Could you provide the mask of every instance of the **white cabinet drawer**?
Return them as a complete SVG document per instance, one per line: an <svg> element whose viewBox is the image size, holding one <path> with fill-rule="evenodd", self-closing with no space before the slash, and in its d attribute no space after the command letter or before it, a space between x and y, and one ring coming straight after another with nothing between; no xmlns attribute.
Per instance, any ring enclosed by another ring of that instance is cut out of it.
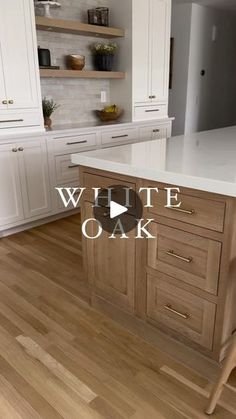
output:
<svg viewBox="0 0 236 419"><path fill-rule="evenodd" d="M53 138L53 150L55 154L68 154L75 153L81 151L85 149L92 148L90 149L96 148L96 133L91 133L93 134L77 135L59 136Z"/></svg>
<svg viewBox="0 0 236 419"><path fill-rule="evenodd" d="M127 142L138 141L139 137L139 132L138 128L131 128L129 129L123 129L106 132L102 133L102 145L106 145L111 144L109 145L115 144L113 145L125 143Z"/></svg>
<svg viewBox="0 0 236 419"><path fill-rule="evenodd" d="M138 121L139 120L149 120L162 118L167 117L168 112L167 111L167 105L165 104L160 104L162 105L142 106L135 106L134 111L134 120Z"/></svg>
<svg viewBox="0 0 236 419"><path fill-rule="evenodd" d="M40 114L39 112L25 113L10 113L10 111L7 115L2 113L0 113L0 131L9 128L14 128L36 126L40 126L41 124L41 119Z"/></svg>
<svg viewBox="0 0 236 419"><path fill-rule="evenodd" d="M70 181L78 181L79 179L79 169L77 165L73 165L71 161L71 156L70 154L68 155L60 155L55 157L56 178L56 181L57 185L60 185Z"/></svg>
<svg viewBox="0 0 236 419"><path fill-rule="evenodd" d="M171 135L171 124L163 124L159 125L157 124L155 125L148 126L142 127L140 129L140 141L147 141L152 140L165 138L169 138Z"/></svg>

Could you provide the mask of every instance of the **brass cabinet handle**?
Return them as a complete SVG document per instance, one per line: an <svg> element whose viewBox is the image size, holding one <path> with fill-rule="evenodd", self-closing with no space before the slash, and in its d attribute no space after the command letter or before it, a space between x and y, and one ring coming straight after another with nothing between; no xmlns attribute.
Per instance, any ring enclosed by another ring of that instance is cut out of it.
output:
<svg viewBox="0 0 236 419"><path fill-rule="evenodd" d="M150 94L149 99L155 99L157 97L155 95L151 95Z"/></svg>
<svg viewBox="0 0 236 419"><path fill-rule="evenodd" d="M152 109L150 110L145 110L145 112L148 112L146 113L151 112L157 112L161 110L159 109Z"/></svg>
<svg viewBox="0 0 236 419"><path fill-rule="evenodd" d="M9 100L8 103L9 104L14 104L14 101L13 100Z"/></svg>
<svg viewBox="0 0 236 419"><path fill-rule="evenodd" d="M191 318L191 315L188 313L182 313L176 310L169 304L168 304L164 306L164 309L186 320L187 320Z"/></svg>
<svg viewBox="0 0 236 419"><path fill-rule="evenodd" d="M192 215L195 214L195 210L193 209L190 210L181 208L173 207L168 207L168 209L178 212L183 213L188 215Z"/></svg>
<svg viewBox="0 0 236 419"><path fill-rule="evenodd" d="M19 151L21 152L25 150L24 149L23 147L19 147L18 150Z"/></svg>
<svg viewBox="0 0 236 419"><path fill-rule="evenodd" d="M187 263L191 263L193 260L193 258L191 257L187 258L177 254L172 250L168 250L170 251L166 251L166 254L169 256L171 256L175 258L185 262Z"/></svg>
<svg viewBox="0 0 236 419"><path fill-rule="evenodd" d="M79 141L73 142L68 142L67 145L71 145L82 144L87 143L87 140L83 140Z"/></svg>
<svg viewBox="0 0 236 419"><path fill-rule="evenodd" d="M12 152L15 152L13 153L17 152L17 148L15 146L12 150Z"/></svg>
<svg viewBox="0 0 236 419"><path fill-rule="evenodd" d="M153 129L153 133L159 133L160 131L160 129Z"/></svg>
<svg viewBox="0 0 236 419"><path fill-rule="evenodd" d="M3 100L2 103L3 105L7 105L8 103L8 101L7 100Z"/></svg>

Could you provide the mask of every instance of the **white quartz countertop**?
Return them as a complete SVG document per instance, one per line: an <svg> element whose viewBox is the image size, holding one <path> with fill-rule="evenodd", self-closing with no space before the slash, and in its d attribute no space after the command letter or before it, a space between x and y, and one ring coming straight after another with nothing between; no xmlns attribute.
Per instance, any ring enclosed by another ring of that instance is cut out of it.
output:
<svg viewBox="0 0 236 419"><path fill-rule="evenodd" d="M186 187L229 196L236 197L236 126L226 128L164 139L138 143L76 154L72 154L72 163L121 174L165 183L181 187ZM96 188L100 185L94 185Z"/></svg>

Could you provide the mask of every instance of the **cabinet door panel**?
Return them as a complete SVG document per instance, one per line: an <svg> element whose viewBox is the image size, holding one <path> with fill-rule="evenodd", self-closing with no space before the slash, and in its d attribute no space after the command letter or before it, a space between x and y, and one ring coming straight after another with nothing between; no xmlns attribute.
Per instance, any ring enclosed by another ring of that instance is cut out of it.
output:
<svg viewBox="0 0 236 419"><path fill-rule="evenodd" d="M51 208L50 199L50 189L47 162L46 146L43 140L38 139L34 139L34 141L25 142L21 144L23 151L19 151L19 156L20 170L22 182L22 188L24 207L25 218L29 218L50 212Z"/></svg>
<svg viewBox="0 0 236 419"><path fill-rule="evenodd" d="M133 0L133 79L134 99L134 103L152 101L149 99L150 79L149 75L150 63L150 56L149 49L150 45L149 38L149 22L150 4L150 0Z"/></svg>
<svg viewBox="0 0 236 419"><path fill-rule="evenodd" d="M155 96L154 101L168 101L168 87L169 65L170 34L170 0L151 0L151 33L150 37L151 47L151 82L152 90L151 95Z"/></svg>
<svg viewBox="0 0 236 419"><path fill-rule="evenodd" d="M13 224L24 219L21 191L21 187L19 175L18 158L18 153L11 151L17 148L14 144L9 144L0 146L0 194L1 198L0 203L0 229L11 224Z"/></svg>
<svg viewBox="0 0 236 419"><path fill-rule="evenodd" d="M0 29L0 110L6 110L7 108L7 104L4 104L3 101L6 101L6 93L4 80L3 65L2 56L1 35L1 27Z"/></svg>
<svg viewBox="0 0 236 419"><path fill-rule="evenodd" d="M9 105L9 109L16 110L14 109L33 108L38 106L37 83L37 79L36 72L37 66L35 54L35 46L33 34L35 29L34 26L33 14L31 12L32 3L28 0L8 0L1 2L1 12L0 19L2 39L2 57L4 68L4 73L7 97L8 101L14 101Z"/></svg>
<svg viewBox="0 0 236 419"><path fill-rule="evenodd" d="M129 239L121 239L118 235L116 239L109 239L110 233L103 231L102 235L98 238L94 240L86 239L85 244L86 242L87 259L89 262L87 267L89 280L95 293L99 296L105 299L111 303L129 312L133 312L134 308L134 292L135 270L135 244L134 233L129 233ZM87 202L83 211L82 220L93 218L92 208L92 204ZM97 223L91 221L87 230L88 234L92 236L97 234Z"/></svg>

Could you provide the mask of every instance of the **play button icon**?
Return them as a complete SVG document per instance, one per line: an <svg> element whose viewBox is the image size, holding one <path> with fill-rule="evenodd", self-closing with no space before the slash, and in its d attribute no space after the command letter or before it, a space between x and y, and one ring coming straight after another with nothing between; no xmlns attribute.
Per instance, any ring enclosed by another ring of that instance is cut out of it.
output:
<svg viewBox="0 0 236 419"><path fill-rule="evenodd" d="M113 219L122 214L123 214L128 211L128 208L113 201L111 201L110 204L110 218Z"/></svg>
<svg viewBox="0 0 236 419"><path fill-rule="evenodd" d="M98 195L93 204L93 209L94 217L100 224L105 231L112 234L115 232L118 224L120 229L126 233L127 233L135 229L140 219L142 219L143 209L142 202L139 196L132 187L124 185L112 185L100 190Z"/></svg>

